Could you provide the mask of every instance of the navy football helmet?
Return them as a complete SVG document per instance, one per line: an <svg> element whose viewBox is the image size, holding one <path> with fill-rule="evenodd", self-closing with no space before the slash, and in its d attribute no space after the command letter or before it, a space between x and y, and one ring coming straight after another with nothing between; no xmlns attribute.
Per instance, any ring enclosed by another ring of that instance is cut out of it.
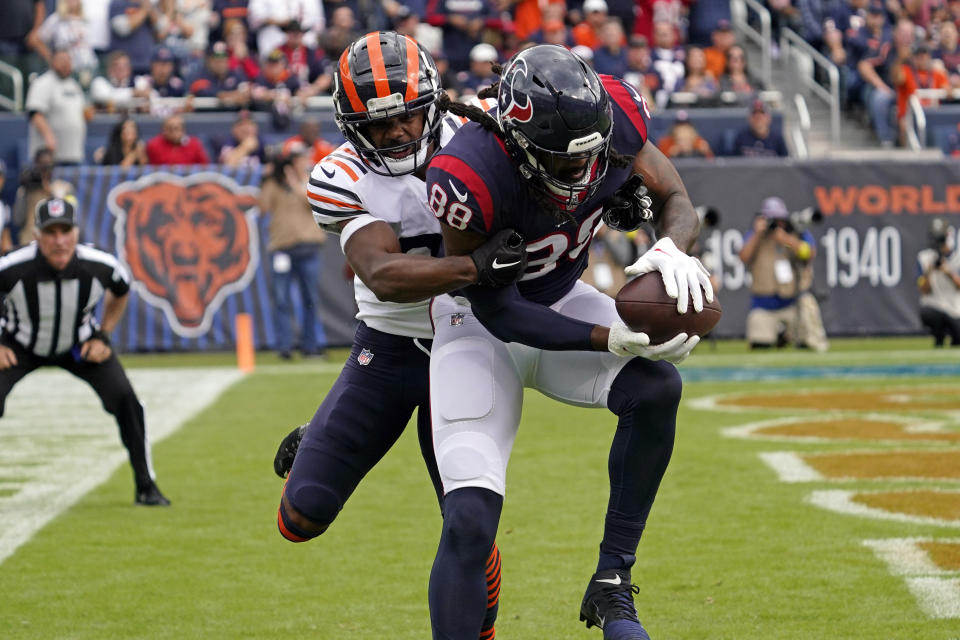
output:
<svg viewBox="0 0 960 640"><path fill-rule="evenodd" d="M359 153L374 172L382 175L397 176L412 173L430 160L430 143L438 141L442 114L436 104L440 95L439 74L431 55L412 38L390 31L369 33L357 39L344 50L335 71L333 96L336 122L344 137L355 146ZM423 134L413 141L387 148L377 148L368 137L367 126L372 122L413 114L419 111L425 112Z"/></svg>
<svg viewBox="0 0 960 640"><path fill-rule="evenodd" d="M520 173L562 210L573 211L596 191L607 171L612 125L612 109L608 95L595 71L580 58L563 47L552 45L538 45L520 52L509 61L499 84L497 118L504 133L507 150L518 164Z"/></svg>

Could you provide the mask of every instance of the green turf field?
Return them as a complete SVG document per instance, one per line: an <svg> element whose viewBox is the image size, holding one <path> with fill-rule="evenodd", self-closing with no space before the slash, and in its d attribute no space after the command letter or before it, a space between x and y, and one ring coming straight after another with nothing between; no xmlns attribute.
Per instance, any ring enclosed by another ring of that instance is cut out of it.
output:
<svg viewBox="0 0 960 640"><path fill-rule="evenodd" d="M0 639L212 638L430 639L426 585L439 534L439 514L411 429L363 483L332 528L319 539L298 546L284 541L276 531L276 509L282 481L272 475L272 459L277 443L290 428L310 416L337 373L337 365L304 360L284 365L263 354L256 372L233 385L211 405L153 448L160 487L175 503L171 509L134 508L129 467L124 463L108 480L46 526L0 564ZM834 488L897 488L900 480L785 483L757 454L772 451L846 451L860 445L848 443L773 442L726 437L723 428L783 415L774 410L722 411L691 406L697 398L734 393L774 393L804 389L849 390L959 388L958 375L919 376L892 369L893 377L852 375L851 366L960 365L960 352L934 351L926 338L886 340L840 340L827 355L793 351L750 355L741 343L703 344L682 367L694 381L686 384L674 456L655 505L634 572L638 610L654 640L878 639L945 640L960 638L960 617L935 618L924 611L903 575L896 575L863 541L917 537L960 538L958 527L876 519L828 511L807 501L813 490ZM606 411L570 408L530 392L511 464L505 508L498 539L504 562L499 640L600 639L602 634L577 622L580 599L595 564L606 499L606 453L616 420ZM225 366L230 355L125 356L128 367ZM796 366L800 379L736 381L724 375L729 370L757 372ZM933 572L951 595L960 598L960 569ZM957 482L906 482L910 485L958 490ZM841 378L811 368L826 366L846 373ZM955 411L944 429L959 432ZM927 409L926 418L943 414Z"/></svg>

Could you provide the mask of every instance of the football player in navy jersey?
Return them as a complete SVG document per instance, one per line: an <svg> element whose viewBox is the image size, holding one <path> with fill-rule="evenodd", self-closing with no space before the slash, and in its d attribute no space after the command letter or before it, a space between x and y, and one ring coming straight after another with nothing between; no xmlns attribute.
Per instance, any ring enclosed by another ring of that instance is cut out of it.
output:
<svg viewBox="0 0 960 640"><path fill-rule="evenodd" d="M519 424L524 386L571 405L609 408L619 419L609 455L610 494L598 564L581 603L580 620L602 628L605 640L648 640L634 607L631 568L657 490L672 453L682 383L674 365L688 356L700 338L681 333L663 344L651 345L647 334L631 332L618 318L613 300L578 279L587 264L590 240L601 221L619 230L633 229L655 212L660 239L626 271L631 276L658 270L680 313L697 312L714 297L708 273L698 261L683 252L697 239L699 220L673 164L652 144L646 144L649 115L645 101L633 87L615 78L597 75L586 63L562 47L541 44L516 54L502 72L495 114L458 106L453 112L472 118L432 160L426 176L430 206L441 222L447 255L465 255L505 228L517 229L527 243L528 267L519 282L498 288L470 286L435 299L431 309L435 330L430 378L435 452L444 491L444 525L428 589L434 640L467 640L477 636L487 599L483 568L498 526L505 489L506 467Z"/></svg>
<svg viewBox="0 0 960 640"><path fill-rule="evenodd" d="M416 409L419 444L439 501L442 495L431 439L428 377L432 330L429 313L430 297L468 285L498 286L515 281L523 273L526 258L521 244L510 242L513 232L506 230L466 255L442 257L440 223L428 207L424 178L428 159L464 120L444 115L439 104L442 94L438 72L431 56L410 37L391 32L372 32L356 40L343 52L336 70L334 98L336 121L347 141L313 167L306 194L318 224L340 235L340 243L356 276L355 285L359 324L351 353L341 373L309 424L295 430L284 439L274 463L278 475L288 476L277 517L279 531L288 541L303 542L325 532L364 476L395 443ZM492 640L499 598L500 554L492 540L487 550L488 586L484 587L485 619L469 640Z"/></svg>

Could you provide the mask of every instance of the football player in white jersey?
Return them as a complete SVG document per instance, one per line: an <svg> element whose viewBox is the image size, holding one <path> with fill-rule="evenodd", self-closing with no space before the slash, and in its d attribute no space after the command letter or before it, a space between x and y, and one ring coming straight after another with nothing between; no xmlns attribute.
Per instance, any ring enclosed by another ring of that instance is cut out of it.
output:
<svg viewBox="0 0 960 640"><path fill-rule="evenodd" d="M395 443L416 408L421 451L441 505L442 491L432 444L429 396L429 355L433 332L428 308L432 296L473 284L500 286L514 282L526 268L526 252L517 235L507 229L468 256L443 257L440 224L428 205L424 179L427 162L463 119L443 116L438 72L430 55L411 38L392 32L374 32L358 38L343 52L336 70L334 98L337 123L347 141L313 168L307 193L317 224L340 234L341 246L354 273L359 324L351 353L341 373L310 423L286 436L274 461L277 474L288 477L278 511L278 530L289 541L303 542L325 532L363 477ZM499 552L493 544L488 564L488 610L479 640L493 640L499 590Z"/></svg>

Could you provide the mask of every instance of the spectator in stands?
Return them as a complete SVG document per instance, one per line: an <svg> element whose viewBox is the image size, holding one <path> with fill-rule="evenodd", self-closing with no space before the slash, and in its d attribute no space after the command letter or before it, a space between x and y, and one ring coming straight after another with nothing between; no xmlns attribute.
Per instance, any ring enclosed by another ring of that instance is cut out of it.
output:
<svg viewBox="0 0 960 640"><path fill-rule="evenodd" d="M948 136L946 146L944 152L948 157L960 159L960 123L958 123L955 131Z"/></svg>
<svg viewBox="0 0 960 640"><path fill-rule="evenodd" d="M750 77L747 65L746 52L741 46L735 45L729 49L727 56L727 65L723 74L720 78L719 85L720 92L731 92L736 94L738 102L743 103L748 102L750 98L755 92L755 87Z"/></svg>
<svg viewBox="0 0 960 640"><path fill-rule="evenodd" d="M901 133L901 139L904 139L907 123L905 118L910 98L918 89L947 89L949 85L949 79L942 66L933 64L933 60L928 46L924 43L920 43L915 46L911 57L897 65L893 72L893 77L897 92L897 120L899 124ZM923 98L921 104L929 105L935 102L927 98Z"/></svg>
<svg viewBox="0 0 960 640"><path fill-rule="evenodd" d="M118 165L124 167L138 166L148 164L148 160L145 143L140 137L139 127L133 119L125 118L112 127L107 145L103 152L99 164L108 165Z"/></svg>
<svg viewBox="0 0 960 640"><path fill-rule="evenodd" d="M780 132L772 129L772 117L769 107L761 99L755 99L751 105L748 117L748 125L737 133L734 142L733 155L751 157L787 157L789 153L784 138Z"/></svg>
<svg viewBox="0 0 960 640"><path fill-rule="evenodd" d="M111 113L121 110L129 110L133 109L146 110L148 104L145 100L150 96L149 82L143 79L135 83L130 59L127 53L123 51L115 51L109 55L105 76L97 76L91 83L90 96L96 108L100 111Z"/></svg>
<svg viewBox="0 0 960 640"><path fill-rule="evenodd" d="M682 41L685 35L687 7L691 2L687 0L637 0L635 17L633 25L633 33L638 33L647 37L651 40L655 40L655 23L661 21L669 23L674 29L678 40ZM717 4L715 1L710 4Z"/></svg>
<svg viewBox="0 0 960 640"><path fill-rule="evenodd" d="M164 43L173 50L178 59L183 60L190 58L201 59L208 45L209 26L211 21L212 12L210 0L160 0L160 6L164 21Z"/></svg>
<svg viewBox="0 0 960 640"><path fill-rule="evenodd" d="M624 31L619 19L612 16L606 20L599 33L600 45L594 49L594 65L597 72L623 78L628 69L627 58L627 49Z"/></svg>
<svg viewBox="0 0 960 640"><path fill-rule="evenodd" d="M219 164L235 167L242 166L255 167L265 163L264 144L259 135L259 128L258 124L247 111L240 111L232 126L230 137L224 141L214 143L215 155Z"/></svg>
<svg viewBox="0 0 960 640"><path fill-rule="evenodd" d="M583 4L583 21L575 25L571 34L573 38L574 44L588 47L594 49L602 44L600 33L608 18L608 7L605 0L585 0Z"/></svg>
<svg viewBox="0 0 960 640"><path fill-rule="evenodd" d="M658 141L657 145L666 156L672 158L683 158L687 157L702 158L713 158L714 155L708 143L699 133L690 121L688 113L684 110L679 110L669 131Z"/></svg>
<svg viewBox="0 0 960 640"><path fill-rule="evenodd" d="M83 0L58 0L56 11L46 18L37 35L50 50L57 49L65 49L70 52L73 69L81 85L88 87L99 64L88 37L88 24L84 14Z"/></svg>
<svg viewBox="0 0 960 640"><path fill-rule="evenodd" d="M683 85L681 90L697 94L698 100L708 102L716 98L718 91L718 83L715 77L706 68L706 61L703 49L697 46L688 46L685 55L686 59Z"/></svg>
<svg viewBox="0 0 960 640"><path fill-rule="evenodd" d="M952 88L960 88L960 44L958 44L958 27L956 23L947 21L943 23L940 28L939 39L939 44L933 54L934 58L942 62L947 73Z"/></svg>
<svg viewBox="0 0 960 640"><path fill-rule="evenodd" d="M711 32L711 45L704 50L704 54L706 59L706 68L713 74L715 78L719 78L725 71L727 64L727 58L731 49L736 45L736 36L728 19L718 23L715 29Z"/></svg>
<svg viewBox="0 0 960 640"><path fill-rule="evenodd" d="M442 49L431 52L440 77L440 85L453 101L455 100L464 92L456 73L451 69L445 53Z"/></svg>
<svg viewBox="0 0 960 640"><path fill-rule="evenodd" d="M148 73L151 56L157 42L156 37L162 14L151 0L110 0L109 11L111 38L110 50L115 51L123 51L128 54L135 75Z"/></svg>
<svg viewBox="0 0 960 640"><path fill-rule="evenodd" d="M281 154L288 155L296 145L302 145L310 150L311 158L314 165L337 148L322 137L319 120L312 118L304 118L300 124L299 133L285 140L282 145Z"/></svg>
<svg viewBox="0 0 960 640"><path fill-rule="evenodd" d="M657 102L661 107L669 101L669 94L679 90L683 85L685 69L685 52L683 48L676 46L677 40L676 30L670 22L664 21L657 21L654 25L654 47L652 53L652 65L661 80L661 88L657 95Z"/></svg>
<svg viewBox="0 0 960 640"><path fill-rule="evenodd" d="M931 222L930 233L930 246L920 251L917 256L918 270L917 286L920 291L920 318L923 325L934 335L934 347L943 347L949 334L952 348L960 348L960 252L956 248L957 237L956 230L942 218L936 218Z"/></svg>
<svg viewBox="0 0 960 640"><path fill-rule="evenodd" d="M320 37L320 45L327 57L333 60L338 60L340 54L348 44L357 38L360 34L353 9L349 6L341 5L331 11L330 23Z"/></svg>
<svg viewBox="0 0 960 640"><path fill-rule="evenodd" d="M538 40L545 44L550 44L567 47L573 47L573 39L567 26L562 20L557 19L543 22L541 31Z"/></svg>
<svg viewBox="0 0 960 640"><path fill-rule="evenodd" d="M0 255L4 255L10 251L13 247L12 236L11 232L12 214L10 207L0 199ZM7 169L6 164L0 158L0 192L2 192L5 184Z"/></svg>
<svg viewBox="0 0 960 640"><path fill-rule="evenodd" d="M261 74L251 85L251 104L254 109L265 111L270 111L278 115L290 114L301 87L299 78L290 72L287 66L287 59L282 50L278 48L270 52L264 62Z"/></svg>
<svg viewBox="0 0 960 640"><path fill-rule="evenodd" d="M635 34L630 37L627 52L627 70L622 78L628 82L640 91L651 107L655 104L653 96L660 89L661 83L659 76L652 67L652 57L647 38L639 34Z"/></svg>
<svg viewBox="0 0 960 640"><path fill-rule="evenodd" d="M151 97L166 98L184 96L186 89L183 79L175 74L175 58L172 51L168 47L160 46L154 52L151 60L150 75L142 77L149 88Z"/></svg>
<svg viewBox="0 0 960 640"><path fill-rule="evenodd" d="M40 147L33 156L33 163L21 172L13 209L12 220L18 231L18 246L24 246L34 240L34 214L37 204L42 200L52 197L63 198L74 193L73 185L63 180L53 178L54 156L52 149Z"/></svg>
<svg viewBox="0 0 960 640"><path fill-rule="evenodd" d="M109 3L102 0L82 0L83 12L87 25L87 40L102 65L109 51L111 39L111 32L109 16Z"/></svg>
<svg viewBox="0 0 960 640"><path fill-rule="evenodd" d="M718 46L713 34L720 28L726 29L729 34L729 44L720 48L725 51L736 41L732 28L730 28L732 16L729 2L713 2L701 0L690 5L689 12L688 43L703 46ZM708 67L717 78L722 72L723 64L712 66L708 63Z"/></svg>
<svg viewBox="0 0 960 640"><path fill-rule="evenodd" d="M496 3L492 0L470 0L466 2L459 0L431 0L427 8L427 20L431 25L441 28L443 33L443 46L450 68L457 73L469 69L469 53L473 47L481 42L484 29L488 27L494 29L502 27ZM591 2L602 2L602 0L587 0Z"/></svg>
<svg viewBox="0 0 960 640"><path fill-rule="evenodd" d="M281 358L290 359L294 341L291 323L293 312L291 289L295 280L299 289L302 305L302 316L300 320L300 349L304 356L322 355L325 337L317 321L320 267L320 246L325 240L325 234L314 221L310 205L304 197L310 172L313 165L309 150L302 146L294 146L288 156L282 156L274 163L272 172L263 182L260 195L260 212L271 213L268 248L271 253L272 279L277 337L277 349Z"/></svg>
<svg viewBox="0 0 960 640"><path fill-rule="evenodd" d="M253 81L260 73L260 67L259 60L251 52L248 45L248 35L245 23L237 19L229 19L224 26L223 30L228 51L228 68L233 72L239 71L247 81Z"/></svg>
<svg viewBox="0 0 960 640"><path fill-rule="evenodd" d="M491 86L500 78L492 70L493 64L497 62L499 56L495 46L485 43L481 43L473 47L470 53L470 68L468 72L462 72L458 74L458 78L465 94L476 94L481 88Z"/></svg>
<svg viewBox="0 0 960 640"><path fill-rule="evenodd" d="M823 53L836 65L840 68L843 68L847 60L847 53L843 33L837 26L833 18L829 18L824 22L823 29Z"/></svg>
<svg viewBox="0 0 960 640"><path fill-rule="evenodd" d="M183 118L179 115L173 115L164 120L161 133L149 140L146 147L148 160L151 165L187 165L210 164L209 156L198 138L186 134Z"/></svg>
<svg viewBox="0 0 960 640"><path fill-rule="evenodd" d="M751 306L746 323L746 338L751 349L781 347L791 342L821 352L827 350L828 344L817 302L810 290L813 283L813 265L816 252L816 242L809 230L800 231L794 228L784 201L777 197L765 198L753 223L753 228L745 234L740 258L752 277L751 292Z"/></svg>
<svg viewBox="0 0 960 640"><path fill-rule="evenodd" d="M249 102L250 94L250 87L241 72L229 70L229 54L225 42L216 42L210 48L207 55L206 68L189 83L188 94L198 97L214 97L218 99L221 107L233 108L245 106Z"/></svg>
<svg viewBox="0 0 960 640"><path fill-rule="evenodd" d="M3 0L0 4L0 61L13 65L21 71L25 81L32 72L38 72L42 69L44 61L49 61L51 55L47 47L39 36L39 30L46 17L46 6L44 0ZM8 89L5 93L10 93L10 88L4 87Z"/></svg>
<svg viewBox="0 0 960 640"><path fill-rule="evenodd" d="M225 27L228 21L232 20L236 20L242 23L247 30L248 26L248 4L249 0L213 0L212 6L210 31L208 35L208 41L213 42L226 39Z"/></svg>
<svg viewBox="0 0 960 640"><path fill-rule="evenodd" d="M286 39L283 28L293 20L297 20L304 30L304 43L310 47L317 47L318 39L324 27L324 15L318 0L288 0L281 2L274 0L250 0L248 7L248 20L250 28L256 32L257 50L261 56L266 56L274 49L282 46Z"/></svg>
<svg viewBox="0 0 960 640"><path fill-rule="evenodd" d="M914 37L914 26L909 20L902 20L895 26L892 41L878 43L878 48L869 47L864 58L859 61L857 68L860 76L865 82L861 101L868 107L874 130L884 147L894 146L896 131L891 124L891 110L896 100L896 92L892 87L894 83L893 74L895 66L899 67L898 61L906 59L913 45ZM876 5L871 5L871 13L875 15Z"/></svg>
<svg viewBox="0 0 960 640"><path fill-rule="evenodd" d="M55 50L52 57L50 69L33 81L27 93L25 107L29 117L28 153L33 156L42 146L52 150L57 164L79 164L83 162L86 136L86 123L92 116L92 110L88 110L82 88L72 76L71 56L69 50Z"/></svg>
<svg viewBox="0 0 960 640"><path fill-rule="evenodd" d="M280 49L285 55L289 71L298 78L301 86L300 95L305 98L322 93L329 93L332 85L333 74L328 68L329 64L321 48L311 48L306 46L303 41L303 30L298 21L292 21L285 26L286 41Z"/></svg>

